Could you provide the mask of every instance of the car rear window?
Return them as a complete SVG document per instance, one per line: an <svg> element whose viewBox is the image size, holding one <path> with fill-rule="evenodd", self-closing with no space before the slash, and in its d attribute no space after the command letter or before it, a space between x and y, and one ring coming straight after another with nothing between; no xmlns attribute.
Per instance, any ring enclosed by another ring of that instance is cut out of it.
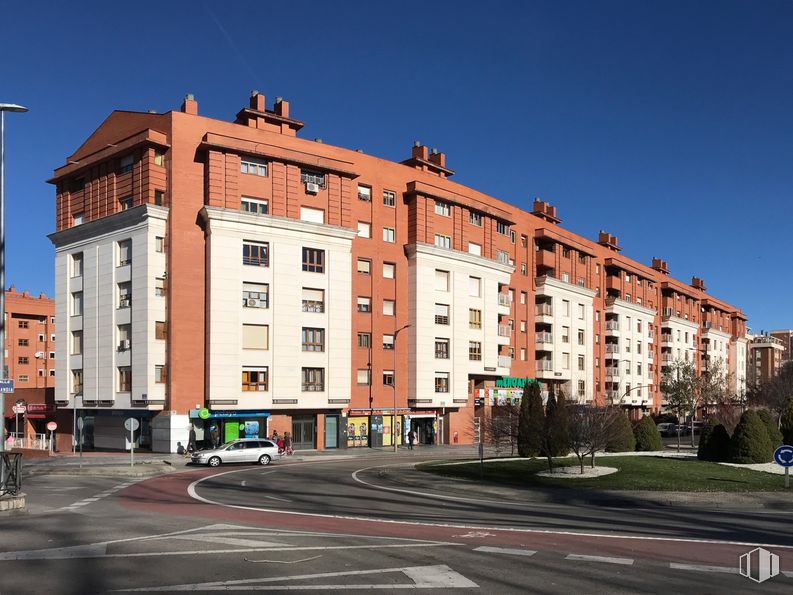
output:
<svg viewBox="0 0 793 595"><path fill-rule="evenodd" d="M267 447L273 447L275 446L273 443L269 441L264 440L260 442L261 446L266 448Z"/></svg>

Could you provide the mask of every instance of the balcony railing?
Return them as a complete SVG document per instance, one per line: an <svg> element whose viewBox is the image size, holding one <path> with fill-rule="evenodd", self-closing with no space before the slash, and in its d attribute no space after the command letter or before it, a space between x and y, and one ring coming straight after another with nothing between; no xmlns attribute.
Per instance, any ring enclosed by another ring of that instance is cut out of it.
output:
<svg viewBox="0 0 793 595"><path fill-rule="evenodd" d="M548 360L536 360L536 371L540 372L543 371L552 371L553 367L552 365L552 361Z"/></svg>
<svg viewBox="0 0 793 595"><path fill-rule="evenodd" d="M664 353L661 357L662 361L663 362L667 363L675 361L674 360L674 358L672 354L668 354Z"/></svg>
<svg viewBox="0 0 793 595"><path fill-rule="evenodd" d="M510 337L512 333L512 328L507 325L498 325L498 335L504 337Z"/></svg>
<svg viewBox="0 0 793 595"><path fill-rule="evenodd" d="M303 383L302 386L302 392L320 392L324 391L324 383L313 383L309 384Z"/></svg>
<svg viewBox="0 0 793 595"><path fill-rule="evenodd" d="M662 334L661 337L661 342L664 343L669 343L673 342L673 336L670 334Z"/></svg>
<svg viewBox="0 0 793 595"><path fill-rule="evenodd" d="M619 397L619 392L617 391L606 391L605 395L608 400L612 401L616 401Z"/></svg>
<svg viewBox="0 0 793 595"><path fill-rule="evenodd" d="M511 367L512 362L512 358L509 356L503 355L499 355L498 358L498 366L503 368L507 368Z"/></svg>
<svg viewBox="0 0 793 595"><path fill-rule="evenodd" d="M607 320L605 323L605 327L607 331L609 330L618 331L619 329L619 321Z"/></svg>
<svg viewBox="0 0 793 595"><path fill-rule="evenodd" d="M535 316L553 316L553 309L551 304L544 303L540 303L535 305Z"/></svg>
<svg viewBox="0 0 793 595"><path fill-rule="evenodd" d="M436 324L445 325L449 325L449 318L448 316L440 315L435 315L434 319L435 323Z"/></svg>
<svg viewBox="0 0 793 595"><path fill-rule="evenodd" d="M654 358L654 353L652 350L648 350L647 355L648 359L653 360Z"/></svg>
<svg viewBox="0 0 793 595"><path fill-rule="evenodd" d="M617 344L609 343L605 345L605 352L607 353L618 354L619 352L619 345Z"/></svg>
<svg viewBox="0 0 793 595"><path fill-rule="evenodd" d="M302 300L302 312L309 312L324 313L324 302L311 300Z"/></svg>
<svg viewBox="0 0 793 595"><path fill-rule="evenodd" d="M617 367L605 367L604 369L605 371L605 375L608 377L619 377L619 368Z"/></svg>
<svg viewBox="0 0 793 595"><path fill-rule="evenodd" d="M512 300L509 294L499 293L498 296L498 302L499 306L510 307L511 307L512 301Z"/></svg>
<svg viewBox="0 0 793 595"><path fill-rule="evenodd" d="M553 341L552 333L544 331L542 331L535 334L535 343L541 344L548 343L552 343Z"/></svg>

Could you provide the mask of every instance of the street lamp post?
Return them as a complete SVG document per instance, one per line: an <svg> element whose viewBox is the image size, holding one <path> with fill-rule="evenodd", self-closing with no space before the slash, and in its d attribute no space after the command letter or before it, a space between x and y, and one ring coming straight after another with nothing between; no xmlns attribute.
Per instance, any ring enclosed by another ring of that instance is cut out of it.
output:
<svg viewBox="0 0 793 595"><path fill-rule="evenodd" d="M16 104L0 103L0 312L3 316L2 324L0 324L0 371L5 379L5 260L5 239L4 208L5 198L4 185L5 181L4 162L5 153L4 144L4 126L5 112L27 112L27 108ZM5 394L0 392L0 452L5 452L5 419L4 415L5 401Z"/></svg>
<svg viewBox="0 0 793 595"><path fill-rule="evenodd" d="M396 430L397 409L396 382L397 373L396 364L397 339L400 332L410 327L410 324L406 324L395 331L394 336L393 375L392 385L393 395L393 414L391 426L393 451L397 453ZM401 428L402 433L404 434L404 428Z"/></svg>

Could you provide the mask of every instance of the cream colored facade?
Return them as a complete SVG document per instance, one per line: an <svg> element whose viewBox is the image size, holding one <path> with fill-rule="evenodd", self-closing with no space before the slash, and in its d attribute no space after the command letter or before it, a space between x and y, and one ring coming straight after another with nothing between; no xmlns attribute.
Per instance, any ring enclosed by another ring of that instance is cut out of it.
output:
<svg viewBox="0 0 793 595"><path fill-rule="evenodd" d="M617 345L618 350L610 361L618 363L611 377L611 402L622 405L647 406L653 404L653 393L658 389L654 372L650 370L655 364L652 346L655 340L652 330L652 324L655 318L656 310L617 298L606 298L606 320L615 323L606 327L606 336L610 338L609 344Z"/></svg>

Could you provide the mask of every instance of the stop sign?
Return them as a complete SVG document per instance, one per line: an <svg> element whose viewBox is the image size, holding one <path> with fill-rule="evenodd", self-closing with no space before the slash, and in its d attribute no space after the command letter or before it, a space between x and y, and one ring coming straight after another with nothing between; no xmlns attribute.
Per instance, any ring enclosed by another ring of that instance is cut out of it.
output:
<svg viewBox="0 0 793 595"><path fill-rule="evenodd" d="M48 431L54 432L57 428L57 423L53 421L49 421L51 422L48 422L46 427Z"/></svg>

